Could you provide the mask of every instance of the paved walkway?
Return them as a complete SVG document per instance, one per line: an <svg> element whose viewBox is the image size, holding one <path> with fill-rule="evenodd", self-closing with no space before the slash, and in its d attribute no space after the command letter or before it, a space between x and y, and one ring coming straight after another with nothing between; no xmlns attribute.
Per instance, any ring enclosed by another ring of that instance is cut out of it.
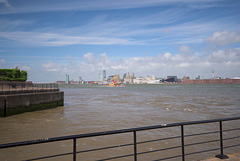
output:
<svg viewBox="0 0 240 161"><path fill-rule="evenodd" d="M240 153L236 153L234 154L230 154L228 155L229 159L226 159L222 160L224 159L213 158L202 160L205 161L240 161Z"/></svg>

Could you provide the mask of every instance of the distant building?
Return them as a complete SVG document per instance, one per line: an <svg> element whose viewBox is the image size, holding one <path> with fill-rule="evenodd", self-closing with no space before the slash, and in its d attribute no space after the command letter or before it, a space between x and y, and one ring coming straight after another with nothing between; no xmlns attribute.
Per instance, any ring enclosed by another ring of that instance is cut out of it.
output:
<svg viewBox="0 0 240 161"><path fill-rule="evenodd" d="M111 76L110 82L122 83L121 82L120 75L115 75Z"/></svg>
<svg viewBox="0 0 240 161"><path fill-rule="evenodd" d="M132 84L131 75L130 77L129 71L124 79L124 83L127 84Z"/></svg>
<svg viewBox="0 0 240 161"><path fill-rule="evenodd" d="M200 80L201 78L199 74L197 78L196 76L196 80Z"/></svg>
<svg viewBox="0 0 240 161"><path fill-rule="evenodd" d="M177 76L167 76L167 80L166 78L165 81L168 82L174 83L175 81L175 83L178 82Z"/></svg>
<svg viewBox="0 0 240 161"><path fill-rule="evenodd" d="M77 84L77 82L73 80L72 80L68 83L71 84Z"/></svg>
<svg viewBox="0 0 240 161"><path fill-rule="evenodd" d="M123 80L124 80L127 74L125 72L123 75Z"/></svg>
<svg viewBox="0 0 240 161"><path fill-rule="evenodd" d="M87 81L86 84L98 84L94 81Z"/></svg>
<svg viewBox="0 0 240 161"><path fill-rule="evenodd" d="M78 84L83 84L83 80L81 76L79 76Z"/></svg>
<svg viewBox="0 0 240 161"><path fill-rule="evenodd" d="M189 80L191 78L187 76L184 76L182 79L182 81Z"/></svg>
<svg viewBox="0 0 240 161"><path fill-rule="evenodd" d="M103 81L105 81L107 80L106 77L107 79L106 74L106 70L103 70Z"/></svg>
<svg viewBox="0 0 240 161"><path fill-rule="evenodd" d="M56 84L66 84L66 81L56 81Z"/></svg>
<svg viewBox="0 0 240 161"><path fill-rule="evenodd" d="M132 73L131 77L129 73L128 71L128 73L124 79L124 83L127 84L133 84L133 80L137 78L136 77L134 73Z"/></svg>
<svg viewBox="0 0 240 161"><path fill-rule="evenodd" d="M69 75L66 74L66 84L69 84Z"/></svg>
<svg viewBox="0 0 240 161"><path fill-rule="evenodd" d="M160 79L158 79L154 76L151 77L149 76L145 77L146 78L141 77L133 79L133 83L136 84L157 84L162 83L162 80Z"/></svg>
<svg viewBox="0 0 240 161"><path fill-rule="evenodd" d="M132 73L131 79L136 79L136 77L134 73Z"/></svg>

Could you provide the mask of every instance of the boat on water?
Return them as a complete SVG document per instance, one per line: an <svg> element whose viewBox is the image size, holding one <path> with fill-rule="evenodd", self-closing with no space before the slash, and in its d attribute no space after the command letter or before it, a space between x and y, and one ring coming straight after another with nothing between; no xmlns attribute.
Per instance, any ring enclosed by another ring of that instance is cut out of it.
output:
<svg viewBox="0 0 240 161"><path fill-rule="evenodd" d="M124 87L124 85L122 84L120 84L115 81L114 82L106 84L105 87Z"/></svg>

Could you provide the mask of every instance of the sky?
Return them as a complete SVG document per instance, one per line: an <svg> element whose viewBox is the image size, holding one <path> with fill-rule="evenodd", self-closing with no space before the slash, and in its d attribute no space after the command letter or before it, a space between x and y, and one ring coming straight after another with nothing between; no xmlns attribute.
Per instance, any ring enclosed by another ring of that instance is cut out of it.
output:
<svg viewBox="0 0 240 161"><path fill-rule="evenodd" d="M155 76L159 78L163 78L173 75L181 78L184 76L195 78L200 75L203 79L211 78L213 68L217 77L228 78L240 77L240 0L121 0L121 1L109 0L0 0L0 68L13 68L18 67L22 70L28 71L28 80L35 82L47 82L64 81L67 73L71 80L78 80L79 76L86 80L99 80L99 75L105 69L108 77L110 75L118 74L122 77L123 73L134 72L137 77Z"/></svg>

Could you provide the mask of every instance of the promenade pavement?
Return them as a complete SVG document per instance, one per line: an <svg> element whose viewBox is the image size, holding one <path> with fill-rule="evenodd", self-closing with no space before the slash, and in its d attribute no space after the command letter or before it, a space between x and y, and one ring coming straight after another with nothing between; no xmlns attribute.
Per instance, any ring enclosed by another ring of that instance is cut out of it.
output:
<svg viewBox="0 0 240 161"><path fill-rule="evenodd" d="M225 159L211 158L203 160L201 161L240 161L240 153L236 153L234 154L230 154L228 155L229 159Z"/></svg>

